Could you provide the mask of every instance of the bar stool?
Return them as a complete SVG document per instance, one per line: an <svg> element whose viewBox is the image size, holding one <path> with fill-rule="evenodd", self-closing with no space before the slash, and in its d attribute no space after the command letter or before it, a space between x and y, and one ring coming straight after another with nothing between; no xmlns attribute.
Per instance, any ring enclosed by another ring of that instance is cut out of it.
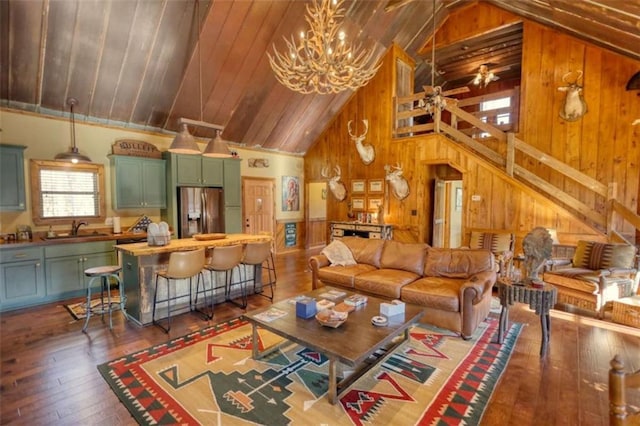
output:
<svg viewBox="0 0 640 426"><path fill-rule="evenodd" d="M253 293L269 298L272 302L274 295L274 289L277 277L276 276L275 265L270 241L254 243L247 243L245 247L244 256L241 264L245 266L253 266ZM267 271L268 281L262 282L263 271ZM270 287L270 295L266 295L264 291L266 287ZM256 286L257 282L261 284L261 288L257 290ZM260 274L259 281L257 275Z"/></svg>
<svg viewBox="0 0 640 426"><path fill-rule="evenodd" d="M153 312L152 313L152 323L159 326L168 334L171 327L171 302L189 296L189 309L193 312L192 299L192 278L198 276L198 287L202 276L202 270L205 263L205 256L204 249L173 252L170 255L168 267L165 271L156 272ZM171 280L185 279L189 277L189 294L171 295ZM159 303L167 303L167 326L166 328L156 320L156 308ZM166 283L167 297L163 299L158 299L158 286L159 278L163 278Z"/></svg>
<svg viewBox="0 0 640 426"><path fill-rule="evenodd" d="M110 265L106 266L102 266L89 268L84 271L85 276L91 278L87 286L86 318L81 332L85 333L92 313L91 304L91 291L95 281L99 279L101 287L101 314L104 321L104 293L106 290L108 307L107 309L109 316L109 328L112 329L112 312L114 309L111 302L110 279L113 278L118 284L120 299L119 308L128 321L128 316L125 309L126 296L124 292L124 285L118 274L121 270L121 267L117 265Z"/></svg>
<svg viewBox="0 0 640 426"><path fill-rule="evenodd" d="M217 272L225 272L225 278L224 284L225 294L225 301L230 302L244 309L247 307L247 297L244 284L239 266L243 257L243 246L239 244L230 246L214 247L212 250L212 255L210 261L204 267L211 272L211 283L213 289L214 275ZM241 295L241 301L240 303L230 298L233 285L240 285ZM233 270L238 269L238 281L233 282ZM215 288L223 288L219 286Z"/></svg>

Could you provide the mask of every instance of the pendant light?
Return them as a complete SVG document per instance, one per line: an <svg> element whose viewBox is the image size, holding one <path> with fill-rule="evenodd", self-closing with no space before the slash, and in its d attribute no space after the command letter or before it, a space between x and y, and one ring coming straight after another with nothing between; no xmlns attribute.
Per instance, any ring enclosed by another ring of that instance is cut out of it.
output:
<svg viewBox="0 0 640 426"><path fill-rule="evenodd" d="M181 154L201 154L200 149L196 142L194 137L190 133L186 123L180 119L180 131L175 137L168 149L169 152ZM196 20L198 25L198 34L197 38L198 52L198 63L200 107L200 120L202 120L202 93L201 70L200 30L201 32L200 23L199 1L195 1Z"/></svg>
<svg viewBox="0 0 640 426"><path fill-rule="evenodd" d="M232 156L230 152L227 144L221 137L221 130L216 130L216 134L215 138L210 141L204 151L202 156L210 157L225 158L229 158Z"/></svg>
<svg viewBox="0 0 640 426"><path fill-rule="evenodd" d="M175 137L168 149L169 152L180 154L200 154L201 152L194 138L190 133L186 123L180 123L180 131Z"/></svg>
<svg viewBox="0 0 640 426"><path fill-rule="evenodd" d="M65 161L69 161L73 163L84 162L91 162L90 158L80 153L76 145L75 128L74 107L78 102L76 98L70 97L65 101L70 107L71 140L72 144L69 151L57 154L55 157L55 160Z"/></svg>

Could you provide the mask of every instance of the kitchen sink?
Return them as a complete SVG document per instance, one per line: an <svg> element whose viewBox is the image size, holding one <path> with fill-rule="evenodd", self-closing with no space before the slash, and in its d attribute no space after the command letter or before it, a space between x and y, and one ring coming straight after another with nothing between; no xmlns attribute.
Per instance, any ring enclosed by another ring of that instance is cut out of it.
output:
<svg viewBox="0 0 640 426"><path fill-rule="evenodd" d="M92 233L84 234L72 235L68 233L60 234L58 234L54 236L49 236L41 237L45 240L71 239L79 239L95 237L108 236L111 234L102 233L94 232Z"/></svg>

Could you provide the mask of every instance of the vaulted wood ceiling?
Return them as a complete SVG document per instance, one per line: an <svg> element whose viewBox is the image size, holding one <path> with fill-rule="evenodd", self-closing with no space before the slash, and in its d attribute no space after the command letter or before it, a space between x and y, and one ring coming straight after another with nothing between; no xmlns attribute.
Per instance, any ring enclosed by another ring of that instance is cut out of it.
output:
<svg viewBox="0 0 640 426"><path fill-rule="evenodd" d="M173 132L177 129L177 119L182 117L224 125L224 139L246 146L303 155L350 96L350 92L333 95L303 95L292 92L279 84L273 76L266 53L274 47L283 50L282 38L303 30L306 2L295 0L201 0L197 8L194 0L0 0L0 96L2 106L52 115L67 115L66 98L72 96L80 102L75 108L76 119L138 129ZM618 0L486 0L491 4L633 58L640 60L640 2ZM349 36L381 56L394 42L416 59L416 88L431 82L431 52L423 50L433 31L433 2L429 0L404 0L362 1L347 0L344 26ZM437 83L452 88L467 84L481 63L492 62L514 76L519 76L523 27L515 25L450 46L436 46ZM436 0L436 27L452 12L473 2L459 0ZM193 132L202 137L213 137L205 128ZM199 51L201 55L202 93L199 89ZM198 50L198 26L201 42ZM201 118L200 92L203 106Z"/></svg>

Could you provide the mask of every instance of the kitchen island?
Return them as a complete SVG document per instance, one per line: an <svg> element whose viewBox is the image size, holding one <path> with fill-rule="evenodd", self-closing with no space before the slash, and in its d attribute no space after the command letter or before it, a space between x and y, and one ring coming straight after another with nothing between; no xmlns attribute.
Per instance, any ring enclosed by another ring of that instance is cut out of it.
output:
<svg viewBox="0 0 640 426"><path fill-rule="evenodd" d="M209 249L216 247L269 241L273 238L267 235L229 234L223 238L206 240L198 240L194 238L174 239L166 246L151 246L145 242L141 243L123 244L114 246L122 267L125 290L127 314L135 321L142 325L150 324L152 320L152 315L155 286L155 272L166 269L171 252L194 250L202 248ZM225 300L224 295L224 273L215 273L213 277L213 286L217 289L214 296L216 302ZM175 281L176 294L188 294L189 279ZM190 309L188 301L185 297L182 302L171 308L174 313L186 312ZM156 313L157 318L166 318L166 307L159 307ZM212 275L205 271L203 277L207 286L211 285ZM249 267L243 274L249 278L253 278L253 268ZM213 250L205 250L207 262ZM166 297L166 294L159 294L160 299ZM237 280L237 272L232 279ZM253 285L247 288L253 289Z"/></svg>

